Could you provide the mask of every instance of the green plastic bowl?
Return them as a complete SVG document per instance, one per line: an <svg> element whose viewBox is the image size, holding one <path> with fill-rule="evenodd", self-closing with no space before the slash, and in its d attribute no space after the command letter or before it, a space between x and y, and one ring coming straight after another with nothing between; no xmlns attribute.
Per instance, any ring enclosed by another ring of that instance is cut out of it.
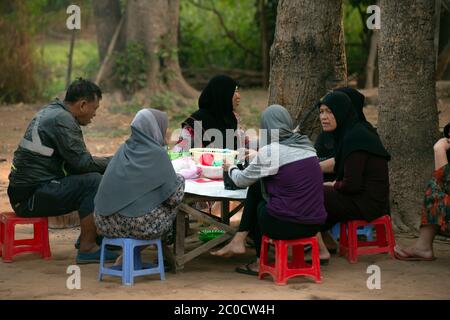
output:
<svg viewBox="0 0 450 320"><path fill-rule="evenodd" d="M179 158L186 157L190 157L191 155L191 153L189 152L180 152L168 151L168 155L171 161Z"/></svg>
<svg viewBox="0 0 450 320"><path fill-rule="evenodd" d="M201 230L198 237L200 241L205 242L207 242L221 236L221 235L225 234L225 231L221 230L210 230L204 229L206 230Z"/></svg>

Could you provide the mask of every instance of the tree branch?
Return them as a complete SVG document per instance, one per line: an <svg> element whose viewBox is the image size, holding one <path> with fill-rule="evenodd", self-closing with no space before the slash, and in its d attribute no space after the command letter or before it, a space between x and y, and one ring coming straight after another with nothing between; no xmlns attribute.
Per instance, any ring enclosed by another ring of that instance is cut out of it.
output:
<svg viewBox="0 0 450 320"><path fill-rule="evenodd" d="M193 0L189 0L187 1L196 7L199 8L203 10L212 12L216 15L218 19L220 24L225 32L225 34L230 40L247 53L256 58L259 59L259 56L256 54L251 50L243 45L236 37L234 32L228 29L223 18L221 14L214 6L213 2L210 0L209 2L211 3L211 7L208 7L197 2Z"/></svg>

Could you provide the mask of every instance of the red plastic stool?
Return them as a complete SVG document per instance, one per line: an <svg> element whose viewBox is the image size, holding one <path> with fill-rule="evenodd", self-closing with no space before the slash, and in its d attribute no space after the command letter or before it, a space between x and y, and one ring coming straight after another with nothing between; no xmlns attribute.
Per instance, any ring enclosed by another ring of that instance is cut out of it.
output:
<svg viewBox="0 0 450 320"><path fill-rule="evenodd" d="M0 214L0 256L2 256L4 262L12 262L13 257L20 253L31 252L35 252L40 254L42 258L47 259L51 257L48 232L48 218L24 218L18 217L12 212L4 212ZM27 239L15 240L15 224L33 224L34 230L34 237L31 239Z"/></svg>
<svg viewBox="0 0 450 320"><path fill-rule="evenodd" d="M346 255L350 263L356 263L359 255L366 254L383 253L388 252L394 259L394 254L395 240L392 228L391 218L387 214L371 222L368 222L364 220L353 220L341 223L340 226L339 255L342 256ZM365 226L367 225L374 225L376 232L376 239L373 241L358 241L357 232L357 228L361 226ZM359 247L370 247L372 248L359 249Z"/></svg>
<svg viewBox="0 0 450 320"><path fill-rule="evenodd" d="M261 247L260 266L258 278L263 279L266 274L270 274L277 285L286 285L289 278L302 275L312 277L317 283L321 282L318 242L316 237L305 238L290 240L273 240L266 236L263 235ZM304 259L304 246L309 244L312 246L311 255L312 253L312 264L306 263ZM275 263L268 263L268 256L269 244L273 244L275 247ZM288 261L288 246L292 246L292 261Z"/></svg>

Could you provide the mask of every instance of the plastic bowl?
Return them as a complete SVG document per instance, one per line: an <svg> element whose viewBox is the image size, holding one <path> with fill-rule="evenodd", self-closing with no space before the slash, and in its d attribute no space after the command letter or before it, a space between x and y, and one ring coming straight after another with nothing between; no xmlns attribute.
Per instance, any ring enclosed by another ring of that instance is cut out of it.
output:
<svg viewBox="0 0 450 320"><path fill-rule="evenodd" d="M168 151L168 155L171 161L179 158L186 157L191 157L191 153L189 152L180 152Z"/></svg>
<svg viewBox="0 0 450 320"><path fill-rule="evenodd" d="M209 153L214 155L214 161L224 161L224 160L229 163L234 164L236 158L239 153L238 151L224 149L204 148L193 148L189 150L192 153L194 161L197 163L195 164L201 164L200 162L200 158L202 154Z"/></svg>
<svg viewBox="0 0 450 320"><path fill-rule="evenodd" d="M215 167L213 166L206 166L198 164L197 166L202 169L202 176L203 176L206 178L219 180L217 179L223 179L223 168L220 166Z"/></svg>

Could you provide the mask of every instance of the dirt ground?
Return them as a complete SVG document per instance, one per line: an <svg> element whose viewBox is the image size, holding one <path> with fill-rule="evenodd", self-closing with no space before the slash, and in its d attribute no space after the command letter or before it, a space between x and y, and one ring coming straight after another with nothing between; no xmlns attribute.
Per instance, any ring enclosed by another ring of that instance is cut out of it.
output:
<svg viewBox="0 0 450 320"><path fill-rule="evenodd" d="M322 284L317 284L303 277L290 279L287 286L276 286L269 277L262 282L255 277L236 273L233 268L251 260L254 256L254 250L249 248L246 255L225 259L205 254L186 264L184 271L176 274L170 272L166 274L166 281L160 281L156 275L137 278L134 287L123 287L119 278L108 277L102 282L97 281L98 265L81 265L81 290L69 290L66 286L68 266L75 264L76 251L73 246L79 232L78 228L73 229L50 229L50 240L52 255L51 260L46 261L33 254L26 254L15 257L13 263L0 263L0 299L177 299L194 300L211 299L224 300L239 299L243 300L264 299L450 299L450 244L438 241L435 245L435 255L439 258L432 262L403 262L394 260L386 255L362 256L357 264L349 264L344 258L333 256L329 266L322 267ZM9 172L13 153L29 121L41 105L0 106L0 211L11 211L6 192ZM127 137L126 133L132 116L112 114L105 108L101 108L92 125L84 132L88 147L93 154L103 155L112 154ZM242 91L242 100L255 105L262 111L268 93L262 91ZM368 276L367 269L369 265L378 265L381 271L381 289L369 290L367 286ZM440 101L440 127L450 119L449 105L448 101ZM396 235L396 241L404 246L415 241L412 237L405 235ZM376 107L367 107L365 112L371 122L376 123ZM32 234L31 228L25 226L17 227L18 238ZM231 222L236 225L239 221L235 219ZM149 252L153 257L156 252Z"/></svg>

